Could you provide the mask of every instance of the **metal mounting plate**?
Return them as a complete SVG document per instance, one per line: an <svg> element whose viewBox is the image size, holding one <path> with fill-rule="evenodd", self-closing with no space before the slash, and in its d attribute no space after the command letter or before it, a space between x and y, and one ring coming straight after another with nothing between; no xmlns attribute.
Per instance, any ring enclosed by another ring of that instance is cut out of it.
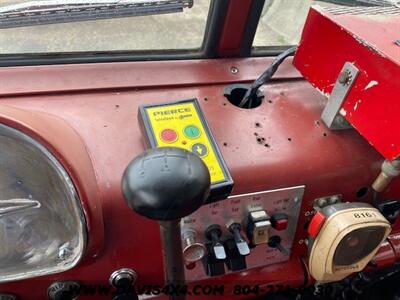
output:
<svg viewBox="0 0 400 300"><path fill-rule="evenodd" d="M222 228L222 235L221 240L225 240L230 234L228 226L234 222L242 224L242 235L247 241L246 229L248 216L249 212L263 210L271 216L275 213L284 213L288 215L288 225L286 230L280 231L271 228L269 234L271 236L279 235L282 240L281 245L284 252L276 248L272 248L265 244L259 245L251 250L250 254L246 257L247 265L247 269L242 271L250 269L269 265L289 260L299 217L305 186L297 186L286 188L231 196L225 200L205 205L192 214L182 219L181 224L182 231L192 229L198 233L197 242L204 243L206 228L213 224L219 224ZM205 273L202 262L199 262L194 268L186 271L186 280L192 281L210 278ZM231 272L226 269L226 273Z"/></svg>
<svg viewBox="0 0 400 300"><path fill-rule="evenodd" d="M342 105L354 83L359 73L359 71L352 63L346 62L343 67L338 77L332 92L324 109L321 117L324 122L329 129L336 130L347 129L352 128L350 124L345 120L343 116L339 114Z"/></svg>

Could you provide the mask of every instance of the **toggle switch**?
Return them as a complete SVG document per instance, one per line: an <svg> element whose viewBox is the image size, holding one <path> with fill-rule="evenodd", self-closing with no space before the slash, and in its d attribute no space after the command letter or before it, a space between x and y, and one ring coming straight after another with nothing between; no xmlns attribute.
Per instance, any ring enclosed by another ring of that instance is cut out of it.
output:
<svg viewBox="0 0 400 300"><path fill-rule="evenodd" d="M214 255L216 259L221 260L227 259L226 258L226 254L225 249L221 241L220 242L220 238L222 234L222 230L220 226L216 224L215 224L208 227L205 232L207 239L211 241L212 254Z"/></svg>
<svg viewBox="0 0 400 300"><path fill-rule="evenodd" d="M240 254L238 249L237 244L234 238L230 237L224 241L224 244L226 248L227 253L227 257L226 262L228 269L232 271L238 271L243 270L247 268L246 259L246 255L244 255Z"/></svg>
<svg viewBox="0 0 400 300"><path fill-rule="evenodd" d="M189 264L194 263L200 260L204 257L206 253L206 249L204 245L202 243L196 242L196 238L197 234L195 230L191 229L187 229L182 232L181 236L184 243L183 250L183 257L186 264Z"/></svg>
<svg viewBox="0 0 400 300"><path fill-rule="evenodd" d="M228 228L229 230L233 235L234 240L238 251L241 256L245 256L251 253L248 245L245 239L242 237L241 232L241 225L238 223L232 223Z"/></svg>
<svg viewBox="0 0 400 300"><path fill-rule="evenodd" d="M279 250L282 254L287 255L289 255L289 251L281 245L281 242L282 240L280 236L275 235L275 236L270 237L269 241L268 242L268 246L272 247L270 248L275 248Z"/></svg>
<svg viewBox="0 0 400 300"><path fill-rule="evenodd" d="M248 216L247 233L249 239L252 245L257 245L264 244L268 243L269 235L269 231L271 227L270 216L263 210L259 210L261 211L256 211L250 212Z"/></svg>
<svg viewBox="0 0 400 300"><path fill-rule="evenodd" d="M224 246L220 239L222 232L221 226L215 224L208 227L205 232L206 238L210 241L206 243L207 253L205 257L204 264L207 276L216 276L225 274L225 268L224 263L227 256L225 250Z"/></svg>

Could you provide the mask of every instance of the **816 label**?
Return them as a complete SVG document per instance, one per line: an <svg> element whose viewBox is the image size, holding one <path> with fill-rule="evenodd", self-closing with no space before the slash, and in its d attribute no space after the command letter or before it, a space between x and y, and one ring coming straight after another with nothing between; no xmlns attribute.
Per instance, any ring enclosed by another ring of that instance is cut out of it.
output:
<svg viewBox="0 0 400 300"><path fill-rule="evenodd" d="M361 218L373 218L378 216L373 212L364 212L362 213L355 213L353 214L354 218L358 219Z"/></svg>

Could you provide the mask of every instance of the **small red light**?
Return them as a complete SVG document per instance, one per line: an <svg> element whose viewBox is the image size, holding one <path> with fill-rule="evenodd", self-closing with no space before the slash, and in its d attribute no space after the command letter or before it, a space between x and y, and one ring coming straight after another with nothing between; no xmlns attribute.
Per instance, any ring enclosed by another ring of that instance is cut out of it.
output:
<svg viewBox="0 0 400 300"><path fill-rule="evenodd" d="M178 135L176 131L172 129L164 129L161 133L161 138L164 142L171 143L175 142L178 139Z"/></svg>
<svg viewBox="0 0 400 300"><path fill-rule="evenodd" d="M323 225L326 220L325 214L324 216L322 212L317 212L312 219L309 225L308 229L308 233L310 237L315 238L318 234Z"/></svg>
<svg viewBox="0 0 400 300"><path fill-rule="evenodd" d="M288 221L287 219L279 219L281 220L277 220L275 224L275 227L274 227L277 231L281 231L287 229Z"/></svg>
<svg viewBox="0 0 400 300"><path fill-rule="evenodd" d="M287 229L288 223L288 215L284 213L276 213L271 216L271 224L274 229L278 231L282 231Z"/></svg>

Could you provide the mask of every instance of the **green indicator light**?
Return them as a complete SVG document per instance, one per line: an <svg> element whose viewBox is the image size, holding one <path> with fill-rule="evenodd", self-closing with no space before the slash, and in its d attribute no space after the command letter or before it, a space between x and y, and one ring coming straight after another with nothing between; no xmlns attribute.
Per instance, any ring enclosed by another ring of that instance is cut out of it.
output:
<svg viewBox="0 0 400 300"><path fill-rule="evenodd" d="M189 138L194 139L199 137L201 133L199 128L195 126L191 125L186 127L185 126L184 132L185 136Z"/></svg>

